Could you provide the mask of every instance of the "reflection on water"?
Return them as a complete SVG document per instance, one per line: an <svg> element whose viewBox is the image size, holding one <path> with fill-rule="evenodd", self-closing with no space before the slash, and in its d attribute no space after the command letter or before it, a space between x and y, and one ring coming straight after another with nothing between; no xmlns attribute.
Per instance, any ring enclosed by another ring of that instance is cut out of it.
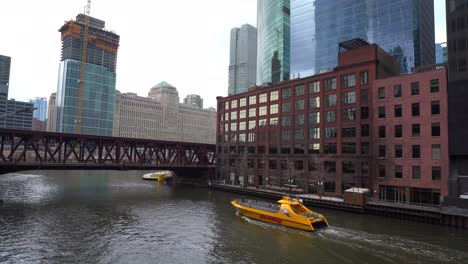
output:
<svg viewBox="0 0 468 264"><path fill-rule="evenodd" d="M313 263L465 263L468 258L468 231L366 215L319 209L315 209L327 216L332 227L315 233L311 233L277 226L237 216L229 201L237 195L183 186L171 187L140 179L145 172L93 171L38 171L0 175L0 199L6 200L0 207L0 262L11 263L84 263Z"/></svg>

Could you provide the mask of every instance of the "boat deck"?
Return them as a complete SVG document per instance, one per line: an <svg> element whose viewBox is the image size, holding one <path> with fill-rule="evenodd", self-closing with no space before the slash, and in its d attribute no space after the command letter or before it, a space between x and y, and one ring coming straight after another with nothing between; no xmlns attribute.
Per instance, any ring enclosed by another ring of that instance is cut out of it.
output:
<svg viewBox="0 0 468 264"><path fill-rule="evenodd" d="M240 205L257 209L267 211L269 212L276 213L279 211L280 205L275 203L261 201L253 200L241 199L243 200L237 200L237 201Z"/></svg>

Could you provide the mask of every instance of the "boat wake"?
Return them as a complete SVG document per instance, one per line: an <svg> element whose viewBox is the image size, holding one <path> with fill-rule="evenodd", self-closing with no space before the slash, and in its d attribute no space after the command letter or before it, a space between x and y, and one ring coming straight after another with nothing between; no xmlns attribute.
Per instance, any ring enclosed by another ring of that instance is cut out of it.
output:
<svg viewBox="0 0 468 264"><path fill-rule="evenodd" d="M343 245L356 250L365 251L386 261L391 262L395 261L399 263L422 263L426 260L436 261L442 263L464 263L468 258L468 253L435 245L421 241L417 241L397 236L393 236L385 234L375 234L362 231L330 226L330 227L318 233L318 237L331 242Z"/></svg>

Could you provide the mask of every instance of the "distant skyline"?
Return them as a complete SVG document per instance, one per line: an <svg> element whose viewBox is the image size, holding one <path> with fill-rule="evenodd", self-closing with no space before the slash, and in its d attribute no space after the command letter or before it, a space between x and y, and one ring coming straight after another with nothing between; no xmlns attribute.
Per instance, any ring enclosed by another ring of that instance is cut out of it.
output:
<svg viewBox="0 0 468 264"><path fill-rule="evenodd" d="M91 6L91 16L104 20L107 29L115 31L121 38L117 62L117 89L122 92L134 92L141 96L146 96L150 88L162 81L166 81L177 87L181 99L189 94L198 94L204 99L205 107L216 107L216 96L227 96L228 78L230 30L247 23L256 27L257 15L257 0L236 0L162 1L157 2L137 0L131 2L104 0L93 0ZM57 88L61 43L59 29L64 22L74 18L83 11L86 0L47 0L41 1L23 0L21 1L2 1L0 8L3 12L0 18L0 54L12 57L9 91L9 98L25 101L35 97L49 97ZM435 30L436 42L445 42L445 0L435 0Z"/></svg>

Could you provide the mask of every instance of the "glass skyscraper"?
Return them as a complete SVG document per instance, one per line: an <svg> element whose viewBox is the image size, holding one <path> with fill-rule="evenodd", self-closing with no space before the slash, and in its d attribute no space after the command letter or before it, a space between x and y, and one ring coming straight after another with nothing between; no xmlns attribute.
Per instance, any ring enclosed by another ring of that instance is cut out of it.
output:
<svg viewBox="0 0 468 264"><path fill-rule="evenodd" d="M33 99L30 99L30 104L31 102L34 106L34 108L36 108L33 113L33 118L38 120L41 121L46 121L47 115L47 98L46 98L37 97Z"/></svg>
<svg viewBox="0 0 468 264"><path fill-rule="evenodd" d="M105 21L90 17L89 31L83 90L80 133L104 136L112 136L114 114L116 75L116 67L117 51L119 44L119 36L112 32L104 29ZM76 19L65 23L59 31L62 33L62 57L59 70L59 77L56 98L56 112L57 116L56 125L58 132L75 133L79 116L78 112L81 63L81 55L83 47L83 38L85 15L79 14Z"/></svg>
<svg viewBox="0 0 468 264"><path fill-rule="evenodd" d="M290 71L290 0L258 0L257 5L257 85L268 83L276 83L280 81L289 79Z"/></svg>
<svg viewBox="0 0 468 264"><path fill-rule="evenodd" d="M291 0L291 71L293 75L303 77L326 71L332 70L337 64L338 43L355 38L360 38L369 42L377 44L400 61L401 72L410 72L416 66L434 64L435 60L434 49L434 7L433 0Z"/></svg>
<svg viewBox="0 0 468 264"><path fill-rule="evenodd" d="M229 80L228 91L228 95L232 95L245 92L252 86L256 85L257 49L257 29L249 24L245 24L238 28L231 29L230 46Z"/></svg>

